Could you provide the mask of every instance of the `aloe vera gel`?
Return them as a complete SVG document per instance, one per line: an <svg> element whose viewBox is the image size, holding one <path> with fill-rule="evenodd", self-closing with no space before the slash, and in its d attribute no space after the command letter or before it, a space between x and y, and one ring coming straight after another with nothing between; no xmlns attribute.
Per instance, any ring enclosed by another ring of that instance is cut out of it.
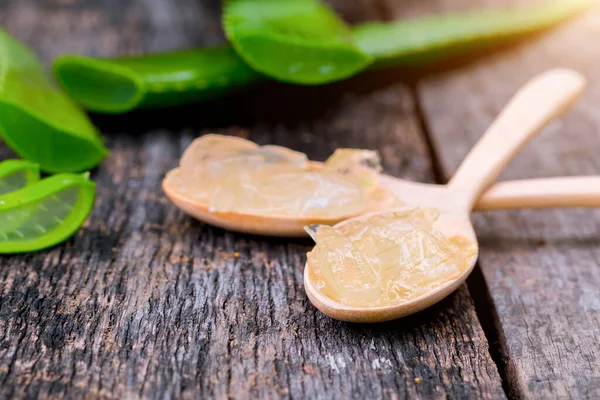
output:
<svg viewBox="0 0 600 400"><path fill-rule="evenodd" d="M372 209L401 204L393 195L382 191L378 186L380 169L379 156L375 151L355 149L338 149L324 164L317 166L309 162L306 155L280 146L260 146L242 138L218 135L205 135L192 143L182 156L179 167L169 172L166 179L177 195L193 203L206 204L211 212L234 212L243 214L309 218L335 218L358 215Z"/></svg>
<svg viewBox="0 0 600 400"><path fill-rule="evenodd" d="M0 163L0 196L10 192L18 190L37 182L40 178L39 165L23 160L7 160Z"/></svg>
<svg viewBox="0 0 600 400"><path fill-rule="evenodd" d="M464 237L446 237L435 230L433 225L439 214L436 209L414 209L403 211L391 211L387 213L374 215L363 220L352 220L333 228L325 225L306 227L307 231L316 242L316 246L308 255L308 272L319 291L328 297L342 304L355 307L377 307L395 305L411 301L459 277L470 264L470 260L477 253L477 244Z"/></svg>

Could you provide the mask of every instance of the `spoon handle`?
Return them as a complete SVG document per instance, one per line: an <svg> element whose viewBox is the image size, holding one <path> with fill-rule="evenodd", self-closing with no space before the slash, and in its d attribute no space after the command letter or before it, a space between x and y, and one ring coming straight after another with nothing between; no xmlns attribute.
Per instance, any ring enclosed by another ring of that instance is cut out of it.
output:
<svg viewBox="0 0 600 400"><path fill-rule="evenodd" d="M545 125L565 112L581 94L585 86L585 78L577 72L566 69L554 69L535 77L519 90L474 147L464 160L449 183L448 188L456 194L455 198L462 204L456 204L467 211L471 209L484 190L488 188L506 165L527 142L537 134Z"/></svg>
<svg viewBox="0 0 600 400"><path fill-rule="evenodd" d="M491 187L488 191L484 193L475 206L476 210L510 209L523 208L548 208L571 207L600 207L600 176L586 176L584 177L564 177L498 182Z"/></svg>

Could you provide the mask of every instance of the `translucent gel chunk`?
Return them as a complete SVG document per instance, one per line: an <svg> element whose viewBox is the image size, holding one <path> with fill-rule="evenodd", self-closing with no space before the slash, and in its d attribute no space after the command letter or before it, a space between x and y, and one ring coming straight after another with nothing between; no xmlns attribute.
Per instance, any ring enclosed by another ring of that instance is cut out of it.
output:
<svg viewBox="0 0 600 400"><path fill-rule="evenodd" d="M382 169L381 165L381 161L378 153L370 150L342 149L338 149L325 161L324 169L334 170L344 176L347 176L359 183L364 190L371 190L375 189L378 183L378 176Z"/></svg>
<svg viewBox="0 0 600 400"><path fill-rule="evenodd" d="M181 168L194 168L200 164L207 161L224 159L229 157L251 152L257 149L258 145L248 140L238 137L210 134L201 137L193 141L184 152L180 161Z"/></svg>
<svg viewBox="0 0 600 400"><path fill-rule="evenodd" d="M266 155L272 162L286 163L290 163L297 166L302 167L306 167L308 162L308 157L304 154L284 147L273 145L266 145L262 146L258 149L259 153Z"/></svg>
<svg viewBox="0 0 600 400"><path fill-rule="evenodd" d="M40 177L39 166L36 164L28 161L15 159L11 159L0 162L0 196L23 188L39 181Z"/></svg>
<svg viewBox="0 0 600 400"><path fill-rule="evenodd" d="M477 250L477 245L464 237L448 238L433 229L433 224L439 215L436 209L417 209L404 212L393 212L343 224L338 228L321 226L314 228L311 235L317 244L308 255L309 273L313 282L321 282L317 287L325 295L343 304L359 307L367 307L393 305L412 300L458 277L469 265L470 260ZM346 287L358 287L364 283L374 292L374 286L378 288L378 298L360 298L347 291ZM364 279L355 273L356 265L369 265L374 274ZM331 288L328 282L337 282L336 279L346 279L346 285ZM345 252L346 258L338 256L340 249L351 248L353 252Z"/></svg>
<svg viewBox="0 0 600 400"><path fill-rule="evenodd" d="M343 303L350 303L358 301L368 304L374 303L381 295L381 289L378 283L374 268L366 257L361 254L351 241L339 232L328 226L323 225L307 230L314 240L326 247L330 251L313 252L309 253L310 264L318 266L315 270L314 280L321 291L330 297L334 298Z"/></svg>
<svg viewBox="0 0 600 400"><path fill-rule="evenodd" d="M312 217L338 217L355 215L385 206L399 205L399 201L392 195L378 188L378 178L381 168L377 152L365 150L342 149L335 152L320 169L311 166L305 154L282 147L270 145L260 147L254 143L240 138L216 135L206 135L194 141L183 154L179 167L169 172L167 178L177 192L193 201L207 204L211 211L231 211L264 214Z"/></svg>
<svg viewBox="0 0 600 400"><path fill-rule="evenodd" d="M23 170L19 170L5 176L0 179L0 195L11 192L17 190L26 186L28 182L28 177L27 172Z"/></svg>

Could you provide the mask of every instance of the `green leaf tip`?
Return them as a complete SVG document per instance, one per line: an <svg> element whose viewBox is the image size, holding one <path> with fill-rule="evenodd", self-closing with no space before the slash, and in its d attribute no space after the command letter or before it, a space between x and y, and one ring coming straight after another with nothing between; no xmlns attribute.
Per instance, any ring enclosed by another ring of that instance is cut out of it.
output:
<svg viewBox="0 0 600 400"><path fill-rule="evenodd" d="M31 50L4 31L0 29L0 137L18 154L24 158L39 164L42 171L49 173L76 172L91 169L100 163L108 153L96 128L92 125L87 116L72 100L50 83L40 62Z"/></svg>
<svg viewBox="0 0 600 400"><path fill-rule="evenodd" d="M347 78L365 69L373 60L353 43L350 29L327 6L316 0L230 0L226 2L223 17L223 25L228 38L240 56L252 67L263 74L285 82L309 85L323 84Z"/></svg>

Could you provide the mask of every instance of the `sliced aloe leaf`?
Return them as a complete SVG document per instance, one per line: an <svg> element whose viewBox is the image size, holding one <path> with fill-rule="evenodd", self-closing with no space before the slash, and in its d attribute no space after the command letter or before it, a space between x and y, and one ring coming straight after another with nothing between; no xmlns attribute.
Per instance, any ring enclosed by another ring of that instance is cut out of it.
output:
<svg viewBox="0 0 600 400"><path fill-rule="evenodd" d="M0 137L20 156L39 164L43 171L50 173L83 171L95 167L108 153L98 133L85 114L77 105L49 82L38 59L27 47L0 29Z"/></svg>
<svg viewBox="0 0 600 400"><path fill-rule="evenodd" d="M596 4L596 0L551 0L523 6L515 6L504 9L477 10L463 13L446 14L426 17L419 19L386 23L367 23L356 26L353 30L353 38L358 47L374 59L377 66L420 65L465 53L546 29L555 25L575 15Z"/></svg>
<svg viewBox="0 0 600 400"><path fill-rule="evenodd" d="M269 76L282 81L303 84L319 84L336 81L349 77L366 68L373 60L353 43L351 31L332 10L318 0L228 0L225 4L223 23L227 36L240 56L253 68Z"/></svg>
<svg viewBox="0 0 600 400"><path fill-rule="evenodd" d="M430 16L415 20L367 23L351 28L349 32L331 12L314 1L298 0L231 0L226 6L228 11L224 16L224 24L229 36L242 58L230 47L196 49L185 52L102 60L82 56L64 55L54 62L54 71L63 88L77 101L93 112L120 113L143 107L164 107L217 97L265 78L253 68L273 78L296 84L325 83L345 78L366 68L400 65L425 65L471 51L546 29L561 22L595 4L595 0L550 0L531 5L504 9ZM306 63L306 68L298 69L295 63ZM312 14L306 10L309 3L314 7Z"/></svg>
<svg viewBox="0 0 600 400"><path fill-rule="evenodd" d="M74 55L64 55L55 60L53 67L56 78L66 92L87 109L104 113L122 113L138 108L150 108L174 106L217 97L260 80L261 76L242 61L232 48L228 46L217 47L139 57L132 57L103 60Z"/></svg>
<svg viewBox="0 0 600 400"><path fill-rule="evenodd" d="M19 190L0 196L0 254L20 253L41 250L56 245L70 238L81 226L92 210L95 198L95 183L89 180L89 174L74 174L64 173L55 175Z"/></svg>
<svg viewBox="0 0 600 400"><path fill-rule="evenodd" d="M7 160L0 163L0 196L7 193L23 188L39 181L40 177L39 167L37 164L23 160Z"/></svg>
<svg viewBox="0 0 600 400"><path fill-rule="evenodd" d="M429 17L414 21L376 22L367 23L353 28L351 37L345 34L350 32L332 12L315 0L228 0L223 15L223 24L228 37L242 58L255 69L277 79L292 83L305 84L327 83L345 78L370 66L379 66L429 62L489 45L493 43L546 28L590 6L596 0L558 0L542 2L538 4L490 11L480 10L464 13ZM329 41L337 42L340 38L353 49L359 49L374 61L354 64L327 48ZM322 68L329 70L330 65L332 73L327 74L314 73ZM311 65L309 69L294 68L298 66Z"/></svg>

